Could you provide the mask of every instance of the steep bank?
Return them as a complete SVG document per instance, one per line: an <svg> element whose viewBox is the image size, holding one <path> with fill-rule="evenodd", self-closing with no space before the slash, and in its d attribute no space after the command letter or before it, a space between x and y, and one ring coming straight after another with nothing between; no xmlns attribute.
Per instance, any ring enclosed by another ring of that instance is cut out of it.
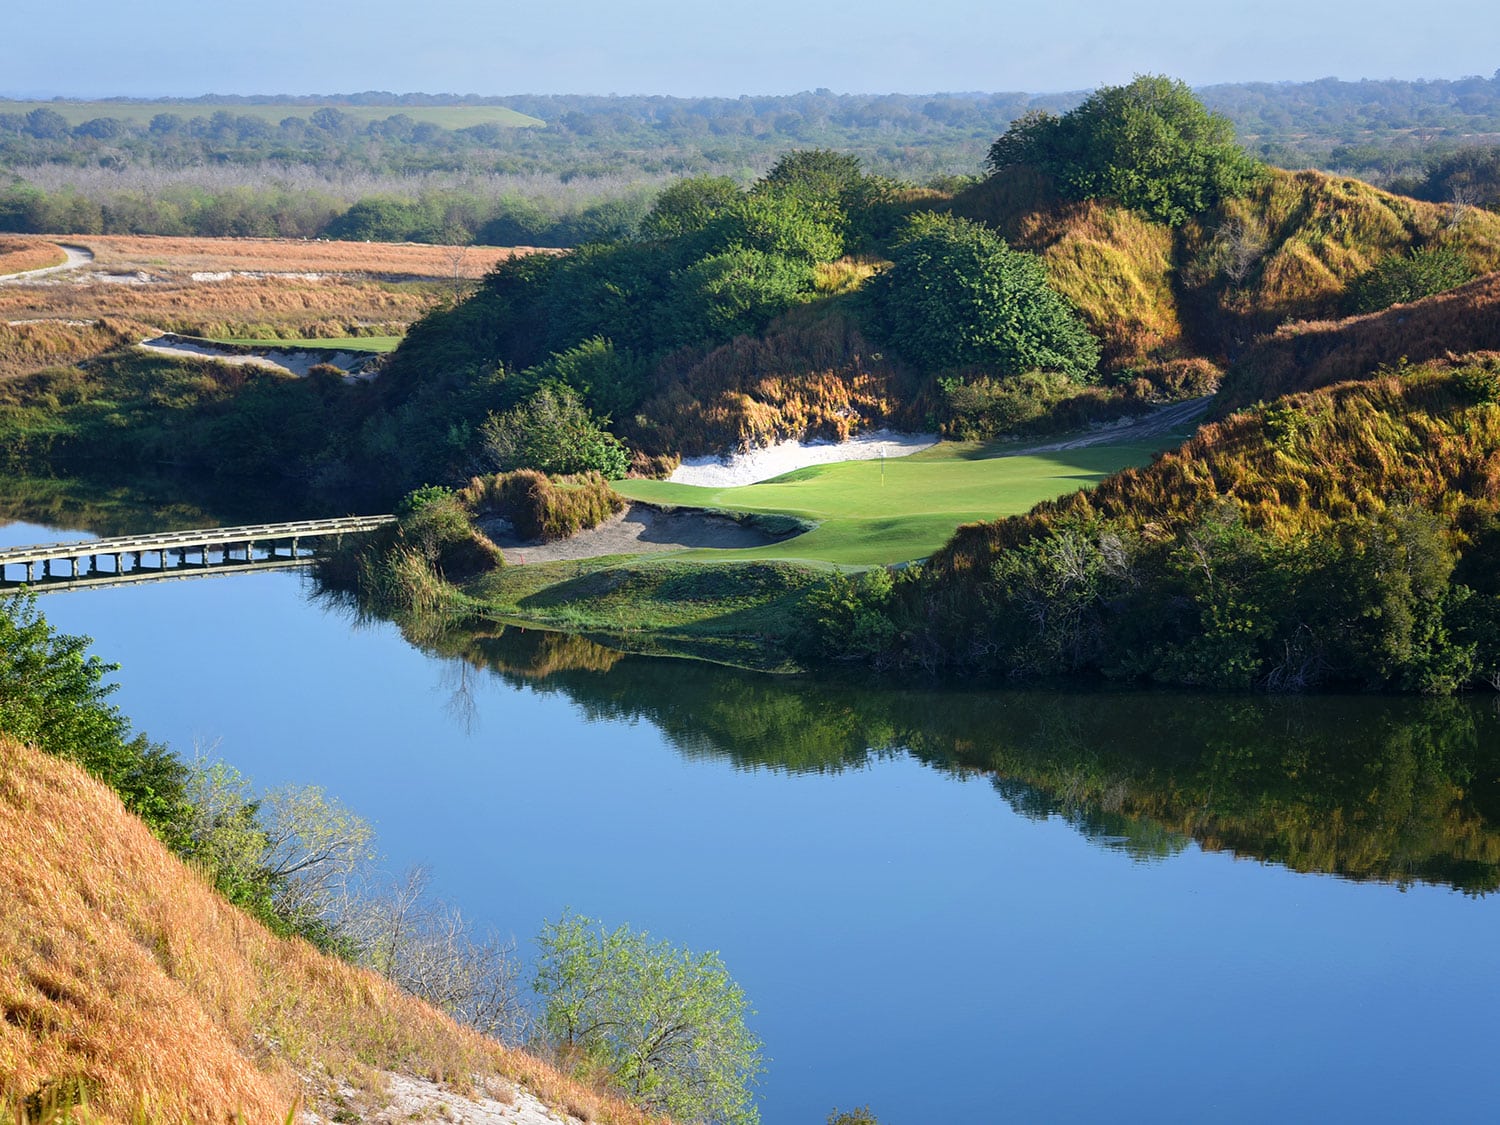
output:
<svg viewBox="0 0 1500 1125"><path fill-rule="evenodd" d="M66 763L0 737L0 1040L0 1107L8 1114L31 1096L43 1105L85 1100L100 1122L284 1121L298 1101L327 1117L360 1104L379 1107L394 1073L432 1078L461 1095L488 1089L522 1107L532 1095L581 1117L624 1123L646 1122L647 1116L576 1086L543 1063L472 1033L378 977L318 953L304 942L280 940L214 893L205 880L166 850L105 786Z"/></svg>

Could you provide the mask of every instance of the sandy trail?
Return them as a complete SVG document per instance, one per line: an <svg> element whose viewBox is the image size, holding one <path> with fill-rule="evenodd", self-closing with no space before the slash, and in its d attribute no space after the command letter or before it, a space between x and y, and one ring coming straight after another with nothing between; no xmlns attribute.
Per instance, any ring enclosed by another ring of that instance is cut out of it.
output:
<svg viewBox="0 0 1500 1125"><path fill-rule="evenodd" d="M698 511L666 510L642 503L630 503L625 511L595 528L575 534L567 539L545 543L518 541L504 521L481 521L480 526L501 549L507 563L535 563L694 548L747 548L770 544L788 536L777 537L728 517Z"/></svg>
<svg viewBox="0 0 1500 1125"><path fill-rule="evenodd" d="M86 247L74 244L56 243L66 254L66 261L59 265L7 275L0 277L0 284L9 284L24 283L31 280L77 269L94 261L94 253Z"/></svg>
<svg viewBox="0 0 1500 1125"><path fill-rule="evenodd" d="M1215 396L1210 395L1160 407L1145 415L1127 419L1057 441L1004 450L1000 455L1009 456L1072 450L1105 443L1132 441L1164 434L1195 420L1207 411Z"/></svg>

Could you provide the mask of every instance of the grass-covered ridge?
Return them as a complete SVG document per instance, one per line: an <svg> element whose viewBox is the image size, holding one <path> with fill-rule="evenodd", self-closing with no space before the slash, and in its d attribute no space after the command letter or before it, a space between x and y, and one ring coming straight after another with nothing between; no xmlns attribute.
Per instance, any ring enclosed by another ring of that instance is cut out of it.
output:
<svg viewBox="0 0 1500 1125"><path fill-rule="evenodd" d="M7 921L0 934L0 1107L9 1119L34 1094L38 1105L60 1110L83 1099L90 1119L104 1123L242 1120L280 1122L305 1096L304 1078L365 1085L382 1069L433 1077L466 1091L487 1076L605 1121L642 1122L645 1115L575 1085L541 1062L466 1030L377 976L322 955L304 942L277 938L218 896L203 877L170 853L107 787L67 763L0 736L0 911Z"/></svg>

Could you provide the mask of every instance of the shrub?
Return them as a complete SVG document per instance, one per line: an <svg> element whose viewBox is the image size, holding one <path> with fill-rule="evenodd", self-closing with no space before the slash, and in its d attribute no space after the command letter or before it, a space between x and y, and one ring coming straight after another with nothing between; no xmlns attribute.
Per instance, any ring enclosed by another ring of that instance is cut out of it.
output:
<svg viewBox="0 0 1500 1125"><path fill-rule="evenodd" d="M627 1095L651 1111L684 1121L750 1125L759 1119L748 1088L761 1070L760 1043L744 1024L750 1010L744 992L734 983L717 954L696 954L623 927L607 932L589 919L566 913L558 922L546 924L537 940L540 951L534 987L543 1000L542 1024L560 1047L607 1071Z"/></svg>
<svg viewBox="0 0 1500 1125"><path fill-rule="evenodd" d="M480 428L484 457L490 466L503 472L526 467L555 475L595 471L615 480L623 477L629 468L629 453L620 441L604 430L600 422L589 413L576 391L564 384L546 384L510 411L490 415Z"/></svg>
<svg viewBox="0 0 1500 1125"><path fill-rule="evenodd" d="M1454 247L1433 247L1413 250L1408 256L1387 256L1351 283L1347 301L1352 312L1359 313L1376 312L1396 304L1406 303L1441 293L1470 281L1475 275L1465 255Z"/></svg>
<svg viewBox="0 0 1500 1125"><path fill-rule="evenodd" d="M1069 303L1048 286L1045 268L1036 256L1013 250L999 236L980 225L953 216L929 213L916 215L906 223L891 253L894 266L867 286L883 332L900 353L930 371L967 366L989 366L1005 377L1031 369L1061 371L1078 379L1090 374L1098 361L1099 347Z"/></svg>
<svg viewBox="0 0 1500 1125"><path fill-rule="evenodd" d="M588 473L554 480L536 470L519 470L484 478L474 478L460 496L475 514L492 514L508 520L518 538L554 541L598 525L625 508L625 500L609 486L608 481L599 473Z"/></svg>

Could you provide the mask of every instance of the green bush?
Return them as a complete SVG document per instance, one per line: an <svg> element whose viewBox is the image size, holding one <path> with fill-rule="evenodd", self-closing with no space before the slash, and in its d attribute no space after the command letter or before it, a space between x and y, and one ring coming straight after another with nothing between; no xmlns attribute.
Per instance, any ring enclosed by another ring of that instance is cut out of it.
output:
<svg viewBox="0 0 1500 1125"><path fill-rule="evenodd" d="M1233 126L1224 116L1209 113L1185 83L1155 75L1143 75L1124 86L1102 87L1077 107L1060 117L1038 111L1019 118L991 147L987 164L997 176L1016 166L1030 166L1049 175L1065 199L1109 198L1175 227L1250 189L1259 167L1235 142Z"/></svg>
<svg viewBox="0 0 1500 1125"><path fill-rule="evenodd" d="M1359 313L1375 312L1399 303L1406 303L1444 292L1472 280L1475 274L1462 251L1448 247L1432 247L1413 250L1408 256L1387 256L1351 283L1347 298L1351 312Z"/></svg>
<svg viewBox="0 0 1500 1125"><path fill-rule="evenodd" d="M620 441L604 430L601 424L587 410L576 391L564 384L545 384L512 410L490 415L480 428L483 456L490 466L502 472L528 468L551 474L569 474L596 471L613 480L623 478L629 467L629 453Z"/></svg>
<svg viewBox="0 0 1500 1125"><path fill-rule="evenodd" d="M188 816L185 797L186 769L167 748L131 731L129 722L107 699L117 685L104 683L104 677L118 668L88 653L89 638L56 633L37 608L34 595L23 593L0 598L0 731L45 752L72 761L116 791L126 805L172 848L182 848Z"/></svg>
<svg viewBox="0 0 1500 1125"><path fill-rule="evenodd" d="M564 1054L575 1053L604 1070L629 1097L649 1110L683 1121L751 1125L759 1119L749 1088L761 1070L760 1043L744 1024L751 1012L743 991L734 983L717 954L696 954L623 927L608 932L589 919L566 913L558 922L547 924L537 940L540 952L534 985L543 1002L542 1025Z"/></svg>
<svg viewBox="0 0 1500 1125"><path fill-rule="evenodd" d="M978 224L949 215L926 212L908 219L891 251L893 266L867 286L875 318L870 328L882 335L905 357L931 372L973 366L989 367L1004 377L1030 370L1059 371L1079 380L1091 374L1098 362L1099 348L1074 308L1048 285L1045 268L1036 256L1011 249L997 234Z"/></svg>

